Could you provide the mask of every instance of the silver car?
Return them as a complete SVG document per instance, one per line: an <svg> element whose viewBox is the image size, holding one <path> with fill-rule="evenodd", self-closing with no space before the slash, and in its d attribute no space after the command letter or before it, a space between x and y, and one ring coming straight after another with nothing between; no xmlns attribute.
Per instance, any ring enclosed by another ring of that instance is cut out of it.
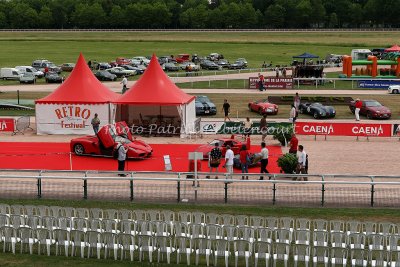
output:
<svg viewBox="0 0 400 267"><path fill-rule="evenodd" d="M34 74L29 72L26 72L21 75L19 80L21 84L24 83L36 83L36 76Z"/></svg>
<svg viewBox="0 0 400 267"><path fill-rule="evenodd" d="M388 88L388 93L393 94L399 94L400 92L400 85L390 85Z"/></svg>

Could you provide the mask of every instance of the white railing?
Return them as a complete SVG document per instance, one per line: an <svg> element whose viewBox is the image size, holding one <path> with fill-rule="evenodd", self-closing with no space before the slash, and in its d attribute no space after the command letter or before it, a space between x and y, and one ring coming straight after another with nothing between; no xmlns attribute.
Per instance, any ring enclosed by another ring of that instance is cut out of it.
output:
<svg viewBox="0 0 400 267"><path fill-rule="evenodd" d="M400 203L400 176L380 175L311 174L273 174L263 175L265 180L258 180L260 174L245 174L250 180L241 180L242 174L212 173L200 172L196 175L189 172L123 172L128 176L124 177L117 176L122 172L104 171L68 171L46 170L25 170L3 169L0 173L0 198L16 198L103 199L160 202L190 202L256 204L262 204L302 206L389 206L398 207ZM307 177L309 181L294 181L293 179L303 179ZM186 175L190 175L196 179L188 179ZM219 179L214 179L214 175L218 175ZM205 178L210 175L212 179Z"/></svg>

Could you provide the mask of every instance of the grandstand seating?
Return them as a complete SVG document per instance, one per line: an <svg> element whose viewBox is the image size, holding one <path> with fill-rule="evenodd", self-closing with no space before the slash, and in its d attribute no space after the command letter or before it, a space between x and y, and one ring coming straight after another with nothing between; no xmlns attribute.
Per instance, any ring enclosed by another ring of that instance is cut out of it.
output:
<svg viewBox="0 0 400 267"><path fill-rule="evenodd" d="M102 258L106 258L154 261L164 261L164 255L167 263L186 261L188 266L193 259L197 266L200 257L205 260L207 267L211 263L224 262L226 266L233 262L238 265L239 259L247 266L256 266L260 264L281 264L295 266L302 261L306 266L319 263L325 266L400 266L400 239L399 224L388 222L376 222L348 221L282 217L268 217L181 211L176 213L172 211L142 210L93 209L52 206L12 205L0 204L0 241L4 252L9 251L13 253L17 251L42 254L43 248L48 255L58 255Z"/></svg>

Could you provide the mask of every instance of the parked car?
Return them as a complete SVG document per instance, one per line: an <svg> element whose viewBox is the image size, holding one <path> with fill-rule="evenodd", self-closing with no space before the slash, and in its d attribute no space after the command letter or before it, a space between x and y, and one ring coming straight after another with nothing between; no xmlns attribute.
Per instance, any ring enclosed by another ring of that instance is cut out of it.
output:
<svg viewBox="0 0 400 267"><path fill-rule="evenodd" d="M130 70L135 71L135 74L143 74L144 70L140 68L130 65L121 65L121 67L127 70Z"/></svg>
<svg viewBox="0 0 400 267"><path fill-rule="evenodd" d="M112 68L112 67L109 63L105 62L101 62L97 64L96 69L100 70L104 70Z"/></svg>
<svg viewBox="0 0 400 267"><path fill-rule="evenodd" d="M158 59L159 63L162 65L166 63L176 63L176 60L170 56L160 56Z"/></svg>
<svg viewBox="0 0 400 267"><path fill-rule="evenodd" d="M73 63L64 63L60 66L62 70L62 71L71 72L75 66L75 64Z"/></svg>
<svg viewBox="0 0 400 267"><path fill-rule="evenodd" d="M198 71L200 70L200 66L195 64L196 63L190 62L183 62L183 63L179 65L180 69L185 70L187 70L188 66L190 66L191 71Z"/></svg>
<svg viewBox="0 0 400 267"><path fill-rule="evenodd" d="M203 69L212 70L216 70L220 69L220 65L219 67L216 63L209 60L205 60L200 63L200 67Z"/></svg>
<svg viewBox="0 0 400 267"><path fill-rule="evenodd" d="M61 76L60 77L58 73L54 72L50 72L46 73L45 77L45 81L48 83L61 83L63 82L63 78Z"/></svg>
<svg viewBox="0 0 400 267"><path fill-rule="evenodd" d="M203 159L207 159L209 158L209 154L214 147L215 147L215 143L219 143L219 147L221 150L223 158L226 152L226 146L229 145L234 153L235 155L239 153L241 148L243 144L247 146L247 149L250 149L250 144L245 144L247 143L236 139L228 138L217 138L219 139L215 139L209 143L204 145L199 146L196 150L196 152L200 152L203 153Z"/></svg>
<svg viewBox="0 0 400 267"><path fill-rule="evenodd" d="M26 72L21 75L19 80L21 84L24 83L28 83L28 84L32 83L36 83L36 77L33 73L27 72Z"/></svg>
<svg viewBox="0 0 400 267"><path fill-rule="evenodd" d="M362 106L360 110L360 115L364 115L369 119L388 119L391 117L391 113L390 109L382 105L382 104L375 100L361 100L362 104ZM351 101L349 107L352 113L354 114L355 112L355 101Z"/></svg>
<svg viewBox="0 0 400 267"><path fill-rule="evenodd" d="M26 73L30 73L34 74L37 78L41 78L44 77L44 73L42 71L38 71L36 68L29 66L17 66L15 67L21 74Z"/></svg>
<svg viewBox="0 0 400 267"><path fill-rule="evenodd" d="M224 59L219 59L221 60L218 60L217 64L223 68L228 68L230 64L228 60Z"/></svg>
<svg viewBox="0 0 400 267"><path fill-rule="evenodd" d="M190 55L188 54L179 54L176 58L176 62L178 63L182 63L188 61L190 61Z"/></svg>
<svg viewBox="0 0 400 267"><path fill-rule="evenodd" d="M163 65L163 69L166 71L179 71L179 67L173 63L166 63Z"/></svg>
<svg viewBox="0 0 400 267"><path fill-rule="evenodd" d="M196 115L214 115L217 113L217 109L214 103L206 96L196 96L195 103Z"/></svg>
<svg viewBox="0 0 400 267"><path fill-rule="evenodd" d="M236 61L233 63L228 65L228 68L231 69L242 69L246 68L246 66L244 62L242 61Z"/></svg>
<svg viewBox="0 0 400 267"><path fill-rule="evenodd" d="M268 99L262 99L264 100L259 100L251 102L248 105L249 110L255 112L259 113L261 115L267 114L271 115L275 115L277 114L279 109L278 105L268 102Z"/></svg>
<svg viewBox="0 0 400 267"><path fill-rule="evenodd" d="M127 76L131 76L136 74L136 71L132 70L127 70L121 67L115 67L105 70L109 72L112 74L116 75L118 77Z"/></svg>
<svg viewBox="0 0 400 267"><path fill-rule="evenodd" d="M59 74L61 73L62 69L50 61L43 59L39 59L41 60L37 60L33 61L32 66L33 67L38 70L45 72L45 68L46 69L50 72L55 72Z"/></svg>
<svg viewBox="0 0 400 267"><path fill-rule="evenodd" d="M133 138L129 130L123 130L128 128L127 127L125 122L119 122L114 125L107 125L102 127L99 131L97 135L90 135L72 139L70 142L70 151L79 156L85 155L90 156L95 156L112 157L113 153L117 146L117 143L121 143L128 146L127 159L143 159L151 156L153 151L152 147L145 142L139 139Z"/></svg>
<svg viewBox="0 0 400 267"><path fill-rule="evenodd" d="M105 70L102 70L98 71L94 74L98 80L103 81L114 81L118 78L117 77L115 74L111 74L111 73Z"/></svg>
<svg viewBox="0 0 400 267"><path fill-rule="evenodd" d="M115 62L117 62L115 63L119 66L124 65L131 64L131 60L121 57L117 57Z"/></svg>
<svg viewBox="0 0 400 267"><path fill-rule="evenodd" d="M217 61L221 59L224 59L224 56L222 54L216 53L211 53L207 58L212 61Z"/></svg>
<svg viewBox="0 0 400 267"><path fill-rule="evenodd" d="M336 114L334 107L330 106L326 106L320 103L301 102L299 106L299 111L301 114L305 114L312 115L315 119L326 118L334 118Z"/></svg>
<svg viewBox="0 0 400 267"><path fill-rule="evenodd" d="M16 68L1 68L0 71L0 79L9 80L19 80L22 75Z"/></svg>
<svg viewBox="0 0 400 267"><path fill-rule="evenodd" d="M235 61L238 62L239 61L243 62L244 66L247 67L248 65L248 63L246 59L244 58L239 58Z"/></svg>
<svg viewBox="0 0 400 267"><path fill-rule="evenodd" d="M148 65L150 62L150 60L145 57L141 56L136 56L131 59L131 64L138 65Z"/></svg>
<svg viewBox="0 0 400 267"><path fill-rule="evenodd" d="M400 92L400 85L390 85L388 88L388 93L393 94L399 94Z"/></svg>

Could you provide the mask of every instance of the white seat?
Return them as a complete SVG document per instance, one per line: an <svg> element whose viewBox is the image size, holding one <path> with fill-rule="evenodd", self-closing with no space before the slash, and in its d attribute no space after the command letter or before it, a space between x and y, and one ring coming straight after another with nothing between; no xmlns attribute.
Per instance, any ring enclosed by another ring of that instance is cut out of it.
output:
<svg viewBox="0 0 400 267"><path fill-rule="evenodd" d="M273 266L276 267L278 261L284 261L284 266L287 267L288 265L289 258L290 254L290 245L286 243L273 243L272 246L272 250Z"/></svg>
<svg viewBox="0 0 400 267"><path fill-rule="evenodd" d="M36 234L38 241L38 255L40 255L41 251L41 246L46 245L47 255L50 256L51 250L51 245L53 245L55 244L55 240L51 238L51 233L48 229L42 228L43 229L38 229L36 230Z"/></svg>
<svg viewBox="0 0 400 267"><path fill-rule="evenodd" d="M81 259L82 258L84 258L86 245L87 243L86 236L85 232L84 232L80 230L72 230L70 231L71 251L71 256L74 256L77 248L81 249L80 250Z"/></svg>
<svg viewBox="0 0 400 267"><path fill-rule="evenodd" d="M118 251L121 247L118 241L117 235L115 233L111 232L103 232L101 235L101 239L103 243L103 246L105 250L104 253L104 257L105 259L108 258L108 253L111 251L113 251L114 255L114 259L117 260L118 258Z"/></svg>
<svg viewBox="0 0 400 267"><path fill-rule="evenodd" d="M3 248L3 252L5 252L7 247L11 246L11 250L13 254L15 254L15 250L16 242L17 244L20 240L15 229L13 227L9 226L5 226L0 229L1 231L1 236L3 243L4 241Z"/></svg>
<svg viewBox="0 0 400 267"><path fill-rule="evenodd" d="M350 259L351 265L352 267L356 267L360 266L363 267L367 267L368 263L368 253L366 250L362 249L350 249Z"/></svg>
<svg viewBox="0 0 400 267"><path fill-rule="evenodd" d="M253 245L254 262L254 266L257 267L259 258L260 259L264 259L266 263L266 267L270 266L269 265L269 261L271 257L271 245L269 242L259 241L255 241Z"/></svg>
<svg viewBox="0 0 400 267"><path fill-rule="evenodd" d="M211 248L211 242L209 239L205 238L194 238L193 241L194 248L196 259L196 267L198 264L200 255L205 255L206 259L206 263L208 267L209 265L210 256L213 252Z"/></svg>
<svg viewBox="0 0 400 267"><path fill-rule="evenodd" d="M170 259L171 253L174 253L176 249L175 248L172 243L172 241L171 237L167 236L156 236L155 238L154 236L155 250L157 250L158 255L157 257L157 261L160 262L160 258L163 259L163 254L166 254L167 258L167 263L170 264Z"/></svg>
<svg viewBox="0 0 400 267"><path fill-rule="evenodd" d="M301 244L296 244L294 245L293 254L294 266L297 267L298 262L304 262L305 266L308 267L310 260L310 247L309 245Z"/></svg>
<svg viewBox="0 0 400 267"><path fill-rule="evenodd" d="M318 263L323 263L325 267L328 267L329 263L329 248L324 246L316 246L312 248L312 256L313 266L316 267Z"/></svg>
<svg viewBox="0 0 400 267"><path fill-rule="evenodd" d="M100 259L101 251L104 245L102 241L101 242L101 237L100 232L96 231L87 231L86 234L86 246L88 249L87 257L90 258L92 254L95 250L98 259Z"/></svg>
<svg viewBox="0 0 400 267"><path fill-rule="evenodd" d="M331 266L334 267L337 265L340 266L345 267L347 266L347 262L348 252L346 248L337 247L333 247L330 251L330 258Z"/></svg>
<svg viewBox="0 0 400 267"><path fill-rule="evenodd" d="M32 228L25 227L21 227L18 229L18 233L20 241L20 246L21 254L24 250L24 245L28 245L30 254L33 254L33 245L37 243L37 239L34 236L34 230L30 229Z"/></svg>
<svg viewBox="0 0 400 267"><path fill-rule="evenodd" d="M70 242L70 236L68 231L67 230L59 229L55 229L53 232L53 236L56 246L56 255L58 255L59 251L59 249L62 245L64 248L65 256L68 257L68 254Z"/></svg>
<svg viewBox="0 0 400 267"><path fill-rule="evenodd" d="M190 258L191 254L195 251L192 248L192 242L190 238L181 236L180 237L176 237L175 245L177 254L177 264L181 263L180 262L180 257L182 254L186 255L187 266L188 265L190 265Z"/></svg>
<svg viewBox="0 0 400 267"><path fill-rule="evenodd" d="M217 261L218 257L224 257L226 267L228 267L229 262L230 250L230 243L228 240L224 239L218 239L214 241L213 242L213 250L214 262L214 266L217 266Z"/></svg>
<svg viewBox="0 0 400 267"><path fill-rule="evenodd" d="M135 252L138 248L136 244L135 243L135 239L133 235L126 233L121 233L118 235L119 243L121 246L121 260L123 260L126 252L129 251L130 259L132 262L134 258L134 250Z"/></svg>
<svg viewBox="0 0 400 267"><path fill-rule="evenodd" d="M249 265L249 260L252 255L252 246L250 242L246 240L235 240L233 244L234 244L235 263L235 267L239 266L238 265L238 258L240 257L244 257L245 259L246 267L250 266Z"/></svg>
<svg viewBox="0 0 400 267"><path fill-rule="evenodd" d="M153 237L148 235L138 235L138 241L139 259L140 263L142 260L143 252L148 252L149 260L152 263L153 253L155 250L153 239Z"/></svg>

